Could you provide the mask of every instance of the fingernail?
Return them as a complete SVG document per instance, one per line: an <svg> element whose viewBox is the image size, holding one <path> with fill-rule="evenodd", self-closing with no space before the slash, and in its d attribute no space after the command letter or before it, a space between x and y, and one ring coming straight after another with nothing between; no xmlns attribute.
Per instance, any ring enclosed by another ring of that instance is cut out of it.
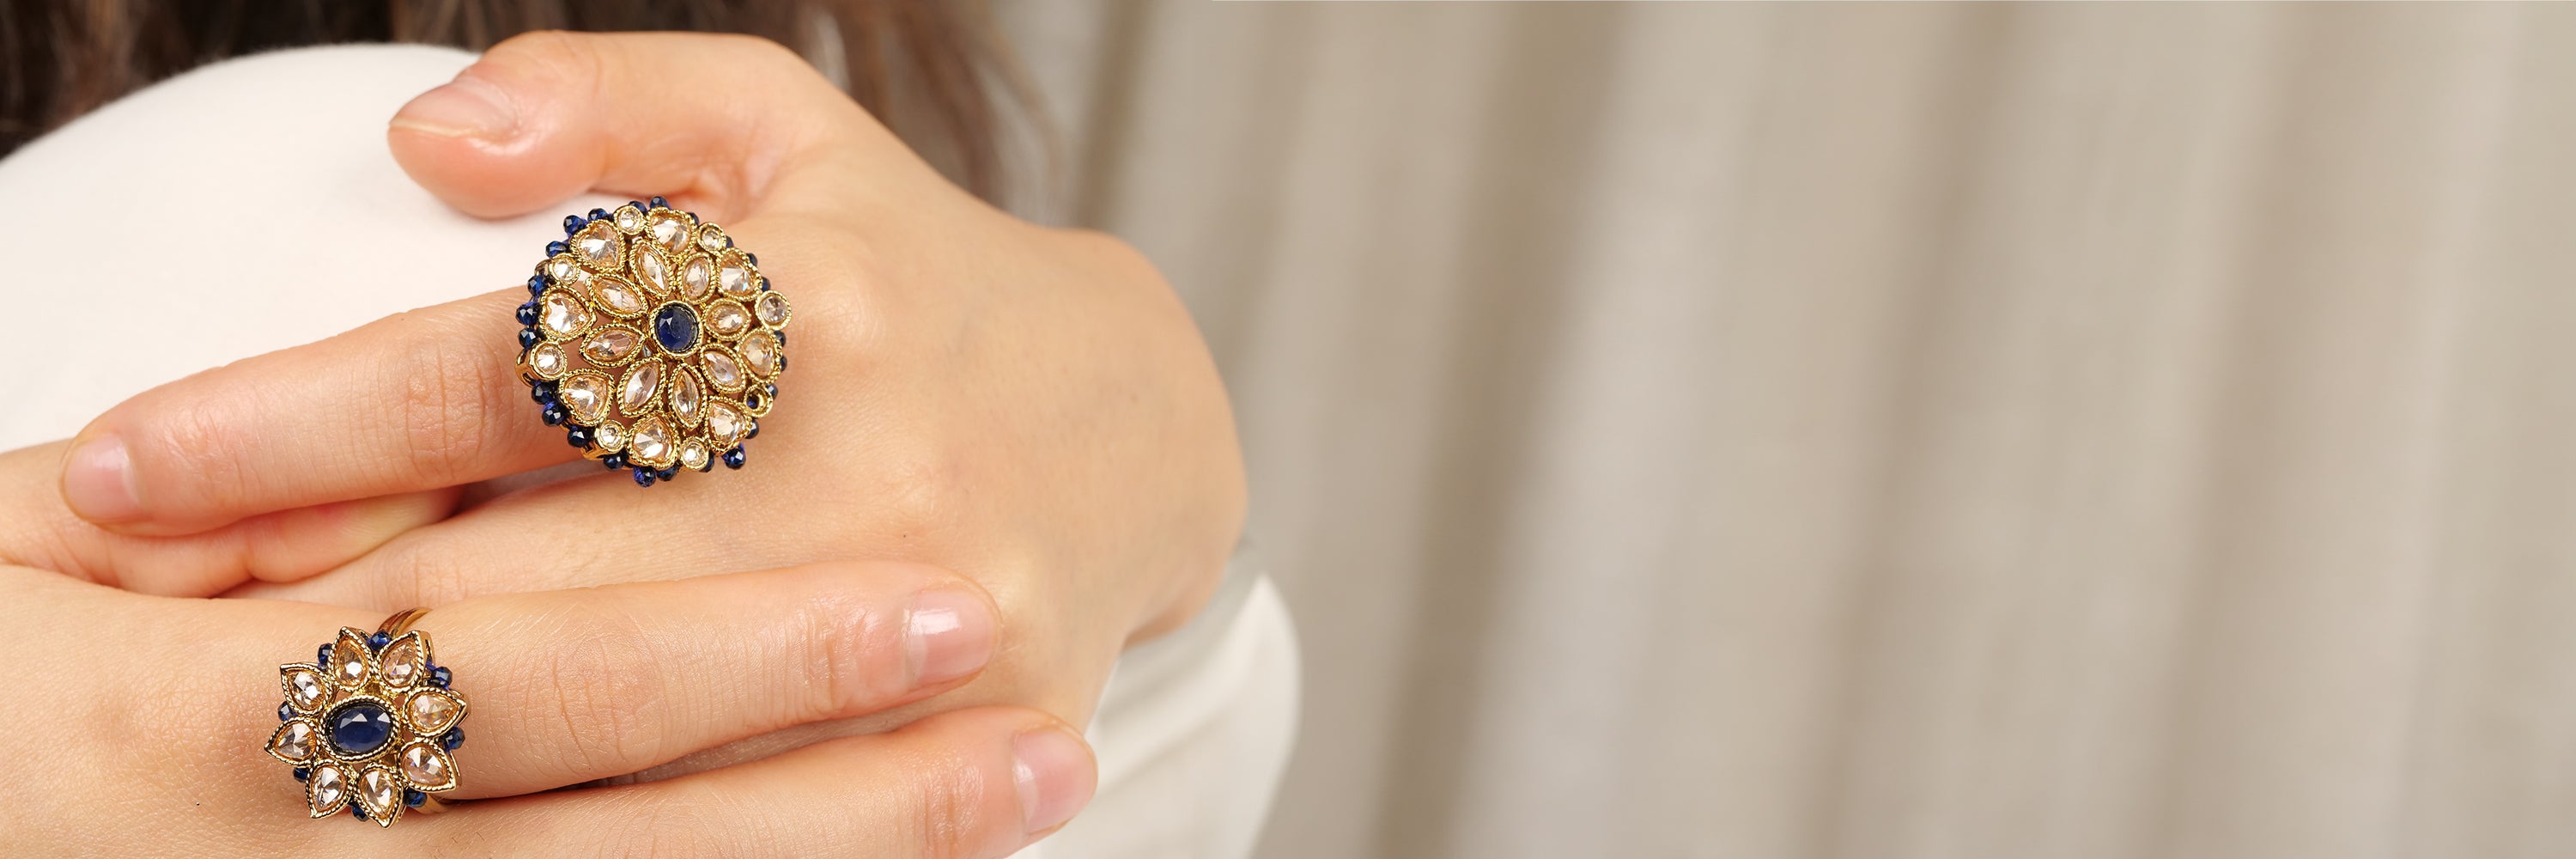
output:
<svg viewBox="0 0 2576 859"><path fill-rule="evenodd" d="M1050 726L1021 734L1014 739L1014 775L1026 833L1033 835L1046 832L1065 823L1089 803L1095 788L1096 776L1090 754L1081 741L1064 730Z"/></svg>
<svg viewBox="0 0 2576 859"><path fill-rule="evenodd" d="M422 94L403 106L392 120L393 125L447 137L474 137L489 140L500 140L513 136L517 127L517 114L506 94L497 87L472 76L461 75L450 82Z"/></svg>
<svg viewBox="0 0 2576 859"><path fill-rule="evenodd" d="M929 590L915 597L906 616L906 648L916 687L935 685L977 672L989 661L993 645L993 620L985 603L971 595L958 590Z"/></svg>
<svg viewBox="0 0 2576 859"><path fill-rule="evenodd" d="M80 445L69 456L62 479L64 500L76 515L93 522L122 522L141 518L144 513L137 484L126 447L115 435L103 435Z"/></svg>

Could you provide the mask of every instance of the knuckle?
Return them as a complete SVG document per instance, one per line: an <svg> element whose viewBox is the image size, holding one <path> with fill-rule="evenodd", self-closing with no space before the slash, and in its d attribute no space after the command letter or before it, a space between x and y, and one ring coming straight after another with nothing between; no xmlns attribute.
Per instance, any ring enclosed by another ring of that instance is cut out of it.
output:
<svg viewBox="0 0 2576 859"><path fill-rule="evenodd" d="M939 753L931 764L921 769L921 781L913 795L910 815L922 856L943 859L981 855L981 846L988 841L983 831L996 823L988 813L987 780L973 763L953 753Z"/></svg>
<svg viewBox="0 0 2576 859"><path fill-rule="evenodd" d="M215 398L183 397L172 403L153 431L147 433L165 452L190 465L195 470L194 479L182 485L207 486L234 486L257 473L243 444L242 425L222 402Z"/></svg>
<svg viewBox="0 0 2576 859"><path fill-rule="evenodd" d="M406 473L394 476L427 485L447 485L456 481L465 463L477 462L488 446L498 405L489 400L493 373L484 353L456 337L433 336L413 339L405 359L394 364L403 375L394 384L401 392L402 435L405 445L403 456L382 458L388 462L399 462Z"/></svg>
<svg viewBox="0 0 2576 859"><path fill-rule="evenodd" d="M571 616L560 619L558 643L549 648L541 670L532 677L539 689L552 692L558 705L565 756L582 772L628 772L661 761L662 736L652 729L669 701L652 643L641 619L616 599L578 600L558 610Z"/></svg>
<svg viewBox="0 0 2576 859"><path fill-rule="evenodd" d="M801 675L784 678L785 683L804 692L791 714L799 724L866 713L888 704L908 691L908 673L901 662L905 657L901 617L891 617L873 607L825 601L800 610L789 652L795 656L781 663L803 668Z"/></svg>

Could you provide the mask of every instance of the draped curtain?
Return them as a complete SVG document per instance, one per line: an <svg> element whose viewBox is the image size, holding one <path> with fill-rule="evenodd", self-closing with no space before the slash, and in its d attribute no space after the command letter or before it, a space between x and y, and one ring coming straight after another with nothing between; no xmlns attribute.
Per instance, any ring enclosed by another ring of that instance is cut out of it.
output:
<svg viewBox="0 0 2576 859"><path fill-rule="evenodd" d="M1026 209L1127 236L1162 265L1205 327L1234 395L1253 475L1254 532L1300 622L1307 671L1301 740L1262 856L2157 857L2558 857L2576 848L2576 342L2576 9L2559 6L1968 6L1044 4L1022 0L1000 11L1060 135Z"/></svg>

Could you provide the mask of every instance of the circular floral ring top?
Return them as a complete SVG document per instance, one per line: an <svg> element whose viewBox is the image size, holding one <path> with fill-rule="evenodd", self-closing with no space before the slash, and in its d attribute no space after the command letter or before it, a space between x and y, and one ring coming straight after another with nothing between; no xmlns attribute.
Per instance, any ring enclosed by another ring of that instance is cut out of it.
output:
<svg viewBox="0 0 2576 859"><path fill-rule="evenodd" d="M741 444L758 433L757 419L769 413L777 393L776 378L784 371L789 304L759 272L757 256L737 247L723 229L655 198L565 218L566 240L552 242L528 285L532 298L518 309L521 371L547 424L568 426L567 441L610 469L631 469L639 486L672 479L682 468L708 472L717 461L739 469L746 459Z"/></svg>

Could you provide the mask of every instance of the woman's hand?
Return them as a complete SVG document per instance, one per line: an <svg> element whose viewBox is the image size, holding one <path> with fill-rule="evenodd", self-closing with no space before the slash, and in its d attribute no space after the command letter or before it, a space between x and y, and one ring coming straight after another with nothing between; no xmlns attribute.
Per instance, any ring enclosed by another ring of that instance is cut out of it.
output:
<svg viewBox="0 0 2576 859"><path fill-rule="evenodd" d="M769 42L726 36L533 34L500 44L454 82L407 105L389 135L397 158L425 187L472 214L503 215L543 208L591 187L639 197L660 193L725 225L796 305L790 367L745 468L641 490L622 475L596 474L506 494L444 522L405 533L345 567L299 583L238 591L384 609L481 595L850 558L917 560L964 572L994 594L1011 647L967 689L862 728L976 702L1017 702L1083 721L1125 643L1178 625L1211 593L1240 528L1244 501L1240 458L1221 385L1191 322L1167 285L1132 249L1101 235L1041 228L1006 216L952 186L798 58ZM322 342L233 364L144 394L110 411L76 438L62 483L71 507L90 520L125 533L184 534L312 505L436 490L574 460L559 431L542 426L515 369L512 310L527 294L517 288L396 316ZM516 266L493 274L503 284L525 276ZM147 569L123 580L154 589Z"/></svg>
<svg viewBox="0 0 2576 859"><path fill-rule="evenodd" d="M921 720L893 733L833 740L759 761L646 784L554 790L640 769L777 728L879 710L966 683L993 645L991 609L979 587L940 570L908 563L835 564L583 590L477 598L438 609L419 622L468 705L467 741L455 754L462 803L441 814L405 814L399 838L352 820L310 819L302 785L262 750L278 726L281 663L304 662L342 626L373 630L382 613L270 601L184 600L131 594L24 567L0 568L0 810L0 840L16 855L193 855L1005 856L1059 825L1089 799L1095 766L1076 732L1056 718L1024 708L976 707Z"/></svg>

